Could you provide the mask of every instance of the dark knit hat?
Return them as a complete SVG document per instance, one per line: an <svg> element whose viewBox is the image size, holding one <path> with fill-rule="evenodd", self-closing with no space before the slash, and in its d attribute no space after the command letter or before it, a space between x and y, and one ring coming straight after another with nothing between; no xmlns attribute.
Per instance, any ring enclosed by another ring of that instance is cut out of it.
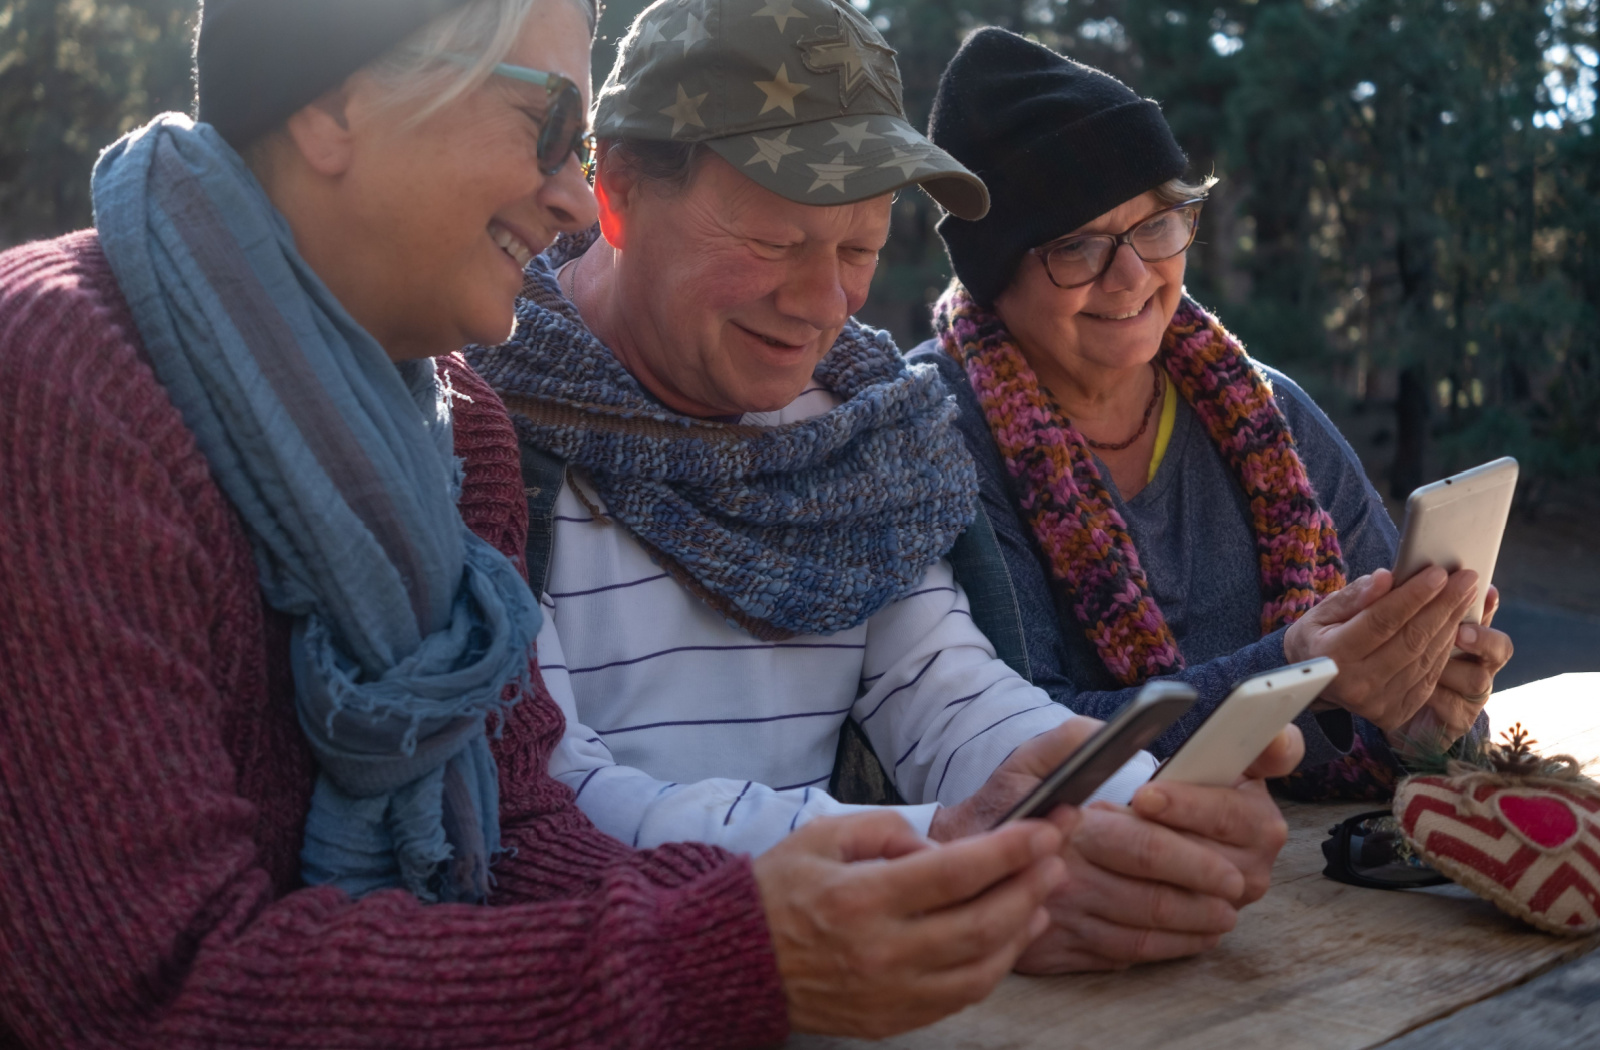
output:
<svg viewBox="0 0 1600 1050"><path fill-rule="evenodd" d="M998 28L984 28L970 36L941 75L930 119L929 138L981 178L990 190L991 207L984 219L969 222L947 214L937 225L958 278L978 303L988 305L1006 288L1027 250L1071 231L1127 201L1184 173L1188 163L1155 101L1143 99L1115 77L1062 56L1023 37Z"/></svg>
<svg viewBox="0 0 1600 1050"><path fill-rule="evenodd" d="M203 0L195 51L197 119L211 124L234 148L241 148L284 122L290 115L343 82L351 74L381 56L434 19L460 6L466 0Z"/></svg>

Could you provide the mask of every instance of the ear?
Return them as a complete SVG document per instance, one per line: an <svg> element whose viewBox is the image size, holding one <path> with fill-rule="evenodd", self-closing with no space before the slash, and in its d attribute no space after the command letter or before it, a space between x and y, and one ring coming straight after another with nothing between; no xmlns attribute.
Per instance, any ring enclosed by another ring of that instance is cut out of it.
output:
<svg viewBox="0 0 1600 1050"><path fill-rule="evenodd" d="M608 163L609 157L603 153L597 160L594 188L602 237L615 250L623 250L627 220L636 195L642 184L636 172L627 164Z"/></svg>
<svg viewBox="0 0 1600 1050"><path fill-rule="evenodd" d="M318 174L333 177L343 174L349 167L354 153L353 136L347 112L351 100L346 85L341 85L293 113L286 122L285 131L308 166Z"/></svg>

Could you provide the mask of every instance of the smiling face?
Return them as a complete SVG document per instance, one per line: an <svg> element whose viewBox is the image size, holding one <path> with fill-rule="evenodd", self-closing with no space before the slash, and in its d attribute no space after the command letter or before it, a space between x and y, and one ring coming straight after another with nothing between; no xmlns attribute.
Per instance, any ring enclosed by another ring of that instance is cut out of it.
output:
<svg viewBox="0 0 1600 1050"><path fill-rule="evenodd" d="M865 303L879 253L888 236L892 200L887 195L858 203L824 207L794 203L759 186L716 155L704 155L688 186L678 190L601 168L608 237L618 249L607 298L612 305L606 339L625 367L662 401L679 412L704 417L781 409L800 394L851 315Z"/></svg>
<svg viewBox="0 0 1600 1050"><path fill-rule="evenodd" d="M1071 373L1119 373L1145 365L1156 353L1182 297L1186 252L1154 263L1141 260L1129 245L1121 245L1109 270L1093 282L1076 288L1060 289L1052 283L1042 260L1033 252L1026 254L1011 282L994 303L996 311L1036 370L1044 360ZM1072 232L1120 234L1166 206L1152 191L1130 200Z"/></svg>
<svg viewBox="0 0 1600 1050"><path fill-rule="evenodd" d="M341 152L315 153L334 132L320 132L300 148L323 178L312 191L317 207L301 208L296 201L281 203L306 257L352 314L396 360L450 352L469 342L493 344L504 340L512 327L514 301L522 285L522 267L560 232L584 229L595 219L594 202L576 159L571 158L554 177L542 176L534 153L548 99L545 88L497 75L419 123L407 119L417 105L393 104L391 88L364 71L346 81L340 127L348 132ZM588 103L590 32L584 9L571 0L546 0L532 9L504 62L563 75L578 84Z"/></svg>

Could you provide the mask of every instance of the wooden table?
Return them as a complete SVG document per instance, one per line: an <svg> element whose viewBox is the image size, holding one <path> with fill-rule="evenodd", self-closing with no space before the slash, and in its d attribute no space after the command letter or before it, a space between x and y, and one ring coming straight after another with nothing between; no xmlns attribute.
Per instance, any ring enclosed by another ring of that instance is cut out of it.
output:
<svg viewBox="0 0 1600 1050"><path fill-rule="evenodd" d="M1537 932L1455 885L1400 893L1347 887L1322 877L1320 843L1331 825L1369 805L1284 805L1292 834L1275 867L1272 888L1217 949L1201 957L1118 973L1049 978L1008 977L987 1001L929 1028L878 1044L810 1037L789 1040L795 1050L835 1050L872 1045L940 1050L1098 1050L1254 1050L1362 1050L1392 1042L1392 1050L1441 1050L1448 1047L1600 1047L1600 953L1519 988L1515 987L1600 946L1600 936L1571 940ZM1585 760L1600 757L1600 673L1558 676L1499 694L1489 704L1495 732L1519 720L1539 739L1542 752L1570 752ZM1498 1028L1502 1041L1484 1041Z"/></svg>

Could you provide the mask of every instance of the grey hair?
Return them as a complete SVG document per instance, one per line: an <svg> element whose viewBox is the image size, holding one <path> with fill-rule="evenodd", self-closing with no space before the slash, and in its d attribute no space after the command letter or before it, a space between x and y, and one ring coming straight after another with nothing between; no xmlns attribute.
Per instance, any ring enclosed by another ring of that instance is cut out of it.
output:
<svg viewBox="0 0 1600 1050"><path fill-rule="evenodd" d="M444 109L486 81L494 68L511 51L534 4L552 0L474 0L427 24L391 52L370 65L367 70L393 92L389 100L394 104L427 100L410 119L417 123ZM584 10L592 37L599 17L599 0L572 0ZM469 65L459 65L443 57L448 54L469 55L475 60Z"/></svg>
<svg viewBox="0 0 1600 1050"><path fill-rule="evenodd" d="M598 155L612 165L618 165L635 173L641 178L671 192L677 192L687 188L706 147L700 142L686 142L624 139L602 139L598 144Z"/></svg>
<svg viewBox="0 0 1600 1050"><path fill-rule="evenodd" d="M1215 176L1208 176L1198 183L1192 183L1180 178L1170 179L1158 186L1152 191L1163 206L1172 207L1190 200L1207 198L1211 187L1219 181Z"/></svg>

